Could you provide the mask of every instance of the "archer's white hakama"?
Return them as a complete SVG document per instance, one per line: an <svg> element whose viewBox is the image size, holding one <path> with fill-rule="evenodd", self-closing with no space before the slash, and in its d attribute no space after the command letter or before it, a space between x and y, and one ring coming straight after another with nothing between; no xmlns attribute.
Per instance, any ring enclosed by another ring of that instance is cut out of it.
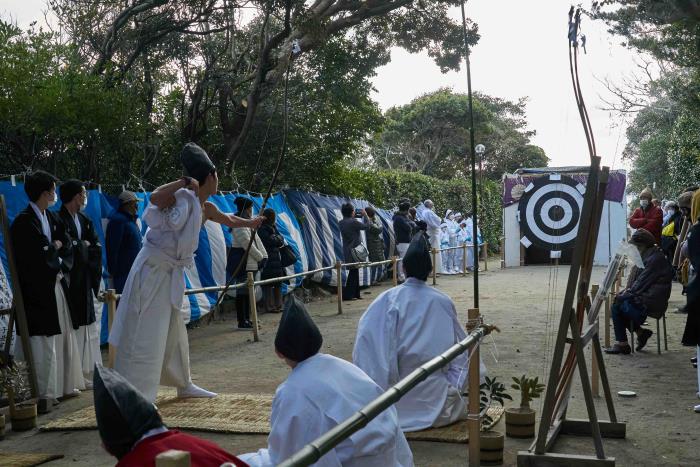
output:
<svg viewBox="0 0 700 467"><path fill-rule="evenodd" d="M173 206L162 210L151 203L144 212L143 220L150 226L144 238L143 246L132 266L119 303L109 342L117 347L115 363L115 369L140 391L149 401L155 401L159 384L183 388L190 383L189 349L185 323L181 313L185 289L184 268L193 263L193 255L198 245L199 234L202 218L202 210L198 199L192 191L180 188L175 194L176 201Z"/></svg>
<svg viewBox="0 0 700 467"><path fill-rule="evenodd" d="M389 388L414 370L465 338L466 334L458 321L454 305L449 297L418 279L411 277L402 285L388 290L377 297L360 319L353 354L353 362L385 390ZM396 403L401 428L407 432L446 425L467 417L466 400L461 395L466 386L468 371L468 353L464 352L441 371L432 374ZM482 365L482 376L486 372Z"/></svg>
<svg viewBox="0 0 700 467"><path fill-rule="evenodd" d="M382 390L368 378L366 374L350 363L329 355L317 354L301 362L292 370L287 380L278 387L273 402L271 417L271 432L268 439L268 447L255 453L238 456L252 467L272 467L291 456L307 444L334 427L381 394ZM384 412L365 427L341 443L333 450L324 455L314 466L323 467L405 467L413 466L412 454L405 438L398 425L396 410L392 407Z"/></svg>

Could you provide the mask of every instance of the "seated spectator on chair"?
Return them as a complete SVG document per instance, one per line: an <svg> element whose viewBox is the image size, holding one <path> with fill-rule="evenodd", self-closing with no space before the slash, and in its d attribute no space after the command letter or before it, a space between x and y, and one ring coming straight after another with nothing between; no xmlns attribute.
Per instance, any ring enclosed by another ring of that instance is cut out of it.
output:
<svg viewBox="0 0 700 467"><path fill-rule="evenodd" d="M150 402L133 386L115 370L105 368L100 365L95 365L93 377L95 414L99 433L105 450L118 459L117 467L155 467L157 455L170 450L178 450L190 452L192 467L217 467L225 463L244 467L248 465L210 441L166 428L156 407Z"/></svg>
<svg viewBox="0 0 700 467"><path fill-rule="evenodd" d="M666 310L671 290L673 274L672 268L657 245L654 236L645 229L638 229L632 236L630 242L636 246L640 253L644 264L644 268L632 267L626 288L616 295L612 309L612 317L616 342L613 347L605 350L608 354L628 354L632 351L627 340L627 329L634 331L637 336L637 350L641 350L653 333L649 330L640 328L648 316L657 319L662 318Z"/></svg>

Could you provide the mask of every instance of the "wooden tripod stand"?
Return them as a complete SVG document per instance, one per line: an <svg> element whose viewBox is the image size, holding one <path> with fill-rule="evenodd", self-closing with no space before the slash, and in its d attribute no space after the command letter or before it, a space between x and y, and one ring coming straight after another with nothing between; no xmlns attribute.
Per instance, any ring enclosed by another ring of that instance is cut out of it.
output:
<svg viewBox="0 0 700 467"><path fill-rule="evenodd" d="M517 466L547 466L556 465L579 466L615 466L615 459L604 455L602 437L625 438L626 425L617 421L606 370L604 365L599 337L598 311L600 307L600 300L594 300L596 307L592 306L588 294L595 250L609 171L607 167L600 168L600 157L593 157L589 173L579 226L579 232L574 248L562 311L548 381L541 419L537 438L529 450L518 452ZM589 342L593 346L593 356L596 360L608 410L609 421L599 421L596 413L591 386L584 353L585 347ZM595 449L595 456L549 453L559 434L588 435L592 436ZM566 415L573 377L577 366L588 414L588 420L567 419ZM567 355L564 359L565 347L569 343ZM618 260L613 267L619 267Z"/></svg>
<svg viewBox="0 0 700 467"><path fill-rule="evenodd" d="M0 309L0 315L9 315L6 338L4 348L0 350L0 368L10 364L10 353L12 338L12 331L16 322L27 366L32 398L37 398L38 394L36 374L32 352L29 341L29 333L22 294L20 286L9 228L10 226L4 196L0 195L0 233L3 237L9 270L9 281L11 285L13 300L11 307L6 309Z"/></svg>

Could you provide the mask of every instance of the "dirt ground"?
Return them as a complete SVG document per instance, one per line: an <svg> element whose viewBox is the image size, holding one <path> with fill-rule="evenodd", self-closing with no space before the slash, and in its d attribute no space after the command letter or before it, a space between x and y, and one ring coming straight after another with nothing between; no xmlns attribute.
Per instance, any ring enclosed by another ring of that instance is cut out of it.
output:
<svg viewBox="0 0 700 467"><path fill-rule="evenodd" d="M605 355L605 361L609 374L619 420L627 423L627 438L623 440L604 440L606 455L615 457L619 466L699 465L700 461L700 414L693 413L693 405L697 403L695 371L689 361L693 350L679 345L686 316L671 312L685 300L676 284L672 295L667 318L669 350L657 356L655 320L649 320L654 334L645 350L629 356ZM549 328L553 333L558 325L568 270L565 266L559 267L557 286L553 291L550 286L554 269L547 267L532 267L498 270L494 260L488 272L480 274L480 308L487 322L497 324L503 331L484 342L482 354L490 374L508 382L511 377L523 374L544 376L545 350L553 337L547 334L548 297L555 298ZM289 369L273 353L273 341L279 315L261 315L262 326L261 342L253 343L249 333L233 332L235 321L229 314L225 320L190 330L191 363L194 381L205 388L220 392L273 393L277 385L285 379ZM5 441L0 441L0 451L63 453L65 458L46 465L102 466L115 464L101 448L98 433L94 431L48 433L34 432L9 434ZM389 285L373 287L364 291L363 300L344 304L344 314L339 317L335 300L331 297L316 301L308 307L324 335L323 351L350 360L357 322L367 305ZM467 445L424 442L411 442L416 466L455 466L467 464ZM466 322L466 309L472 306L472 277L445 276L438 279L438 287L455 300L461 321ZM266 436L196 433L214 441L233 453L251 452L266 445ZM594 454L592 439L583 437L562 437L555 445L554 451L586 455ZM86 392L80 397L63 403L50 414L39 418L40 425L92 403L92 393ZM517 451L527 449L532 441L506 438L505 465L515 465ZM586 415L582 394L576 381L568 413L571 418L582 418ZM615 394L620 390L631 390L637 393L636 399L622 399ZM596 407L601 419L607 419L604 400L599 397ZM599 282L604 272L603 268L595 268L592 282ZM532 404L540 412L540 400ZM495 429L504 430L504 420Z"/></svg>

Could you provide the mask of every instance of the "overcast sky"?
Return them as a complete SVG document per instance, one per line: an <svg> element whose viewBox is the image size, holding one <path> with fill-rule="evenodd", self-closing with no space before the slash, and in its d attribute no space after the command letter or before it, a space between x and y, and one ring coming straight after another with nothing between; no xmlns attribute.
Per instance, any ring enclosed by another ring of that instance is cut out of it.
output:
<svg viewBox="0 0 700 467"><path fill-rule="evenodd" d="M473 89L495 96L514 100L528 96L527 117L531 128L538 132L533 142L544 148L551 161L550 165L583 165L589 162L585 140L574 99L570 80L566 39L568 2L561 0L468 0L466 14L478 24L481 39L472 52L472 79ZM608 93L598 80L608 79L616 83L633 72L635 53L621 46L622 39L609 35L604 24L583 19L582 31L587 37L587 55L580 55L579 70L584 98L590 113L599 154L607 165L622 169L620 155L625 143L624 125L617 116L601 109L604 105L600 98ZM466 75L463 71L443 74L426 54L409 54L399 48L392 51L391 63L379 69L373 81L376 88L374 97L383 109L408 103L417 96L446 86L458 91L466 91ZM34 20L43 20L44 0L1 0L0 13L6 19L10 14L22 27ZM456 19L460 17L458 9L454 11Z"/></svg>

